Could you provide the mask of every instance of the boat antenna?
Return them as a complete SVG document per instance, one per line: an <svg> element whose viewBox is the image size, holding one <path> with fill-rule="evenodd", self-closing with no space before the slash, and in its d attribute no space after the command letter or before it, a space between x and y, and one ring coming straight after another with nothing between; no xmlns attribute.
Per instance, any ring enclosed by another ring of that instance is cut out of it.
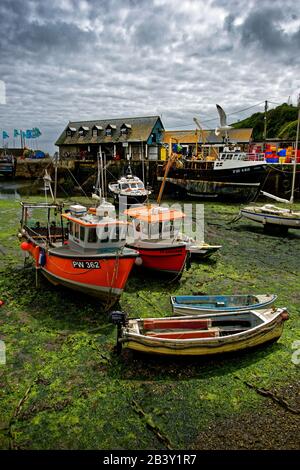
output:
<svg viewBox="0 0 300 470"><path fill-rule="evenodd" d="M299 133L300 113L300 93L298 96L298 100L297 104L298 108L298 114L297 127L296 136L295 151L294 164L293 168L292 187L290 201L291 204L293 204L294 200L295 183L296 177L297 158L298 150Z"/></svg>

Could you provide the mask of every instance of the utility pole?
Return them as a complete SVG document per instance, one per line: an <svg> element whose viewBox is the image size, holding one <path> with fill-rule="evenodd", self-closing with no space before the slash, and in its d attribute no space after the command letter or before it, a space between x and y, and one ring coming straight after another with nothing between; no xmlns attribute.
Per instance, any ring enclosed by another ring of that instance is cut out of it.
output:
<svg viewBox="0 0 300 470"><path fill-rule="evenodd" d="M268 102L266 99L265 103L264 114L264 130L263 137L264 141L266 141L267 133L267 116L268 106Z"/></svg>
<svg viewBox="0 0 300 470"><path fill-rule="evenodd" d="M294 201L294 195L296 178L297 160L298 149L299 135L300 115L300 93L298 96L298 100L297 104L298 108L298 112L297 129L296 134L295 153L293 169L292 185L290 201L291 205Z"/></svg>

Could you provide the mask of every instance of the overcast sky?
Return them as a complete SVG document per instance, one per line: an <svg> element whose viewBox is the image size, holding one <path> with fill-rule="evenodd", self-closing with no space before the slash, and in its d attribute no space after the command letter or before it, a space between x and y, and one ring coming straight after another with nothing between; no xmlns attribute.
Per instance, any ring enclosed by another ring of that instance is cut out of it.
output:
<svg viewBox="0 0 300 470"><path fill-rule="evenodd" d="M205 127L215 128L217 121L204 121L217 115L215 106L218 102L229 114L268 99L275 103L287 102L289 95L295 104L300 87L300 3L295 0L84 0L0 0L0 78L6 85L6 105L3 101L3 84L0 83L0 128L6 130L12 136L13 129L39 127L42 133L39 146L49 151L54 152L54 142L69 120L150 115L161 114L165 128L194 128L193 117L197 116ZM229 121L233 121L263 109L261 105L247 111L231 115Z"/></svg>

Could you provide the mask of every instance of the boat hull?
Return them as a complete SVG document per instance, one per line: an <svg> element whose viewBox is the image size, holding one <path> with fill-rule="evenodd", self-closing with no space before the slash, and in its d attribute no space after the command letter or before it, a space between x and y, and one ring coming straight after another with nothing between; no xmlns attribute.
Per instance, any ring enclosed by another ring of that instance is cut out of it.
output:
<svg viewBox="0 0 300 470"><path fill-rule="evenodd" d="M290 228L296 229L300 229L300 217L290 217L277 215L273 214L274 215L263 212L257 212L253 210L241 209L240 212L242 216L248 219L265 225L267 224L280 226Z"/></svg>
<svg viewBox="0 0 300 470"><path fill-rule="evenodd" d="M114 199L115 204L119 206L126 207L133 205L140 204L142 204L146 202L148 198L148 195L144 195L130 196L127 195L125 196L117 194L111 192L112 195Z"/></svg>
<svg viewBox="0 0 300 470"><path fill-rule="evenodd" d="M183 271L185 265L187 254L186 246L185 244L165 246L160 248L156 247L150 248L146 248L138 243L136 244L126 245L130 248L137 250L142 260L142 264L141 267L148 270L157 271L167 274L178 274Z"/></svg>
<svg viewBox="0 0 300 470"><path fill-rule="evenodd" d="M256 298L256 303L246 304L247 298L249 296L239 295L234 296L172 296L170 299L172 307L173 313L177 315L201 315L205 316L209 313L217 314L230 313L234 314L235 313L245 312L251 310L257 310L266 308L273 304L278 296L274 295L258 295ZM221 300L224 305L220 305Z"/></svg>
<svg viewBox="0 0 300 470"><path fill-rule="evenodd" d="M96 297L109 308L117 302L121 295L138 254L129 250L127 255L122 253L118 256L101 254L96 255L74 256L66 254L58 254L53 250L46 251L38 245L31 244L30 252L34 259L36 266L47 279L54 285L60 285ZM40 263L40 252L44 251L44 260L42 266Z"/></svg>
<svg viewBox="0 0 300 470"><path fill-rule="evenodd" d="M156 355L179 356L208 356L234 352L251 349L270 342L278 340L282 333L285 319L281 313L284 309L279 309L282 311L273 316L272 320L246 332L240 333L233 335L221 337L208 337L200 339L180 340L161 339L130 333L123 333L122 342L122 346L137 351Z"/></svg>
<svg viewBox="0 0 300 470"><path fill-rule="evenodd" d="M202 245L204 246L198 245L191 245L186 247L193 259L199 259L199 260L208 258L214 253L220 249L222 247L219 245L214 246L208 245Z"/></svg>

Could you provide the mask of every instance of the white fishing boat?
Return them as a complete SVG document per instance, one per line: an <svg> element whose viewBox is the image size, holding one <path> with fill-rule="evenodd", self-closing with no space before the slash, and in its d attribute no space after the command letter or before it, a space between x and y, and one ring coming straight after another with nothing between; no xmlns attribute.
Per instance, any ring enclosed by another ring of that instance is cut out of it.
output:
<svg viewBox="0 0 300 470"><path fill-rule="evenodd" d="M268 204L261 206L248 206L240 210L240 214L244 217L253 221L258 222L263 224L266 231L271 232L275 229L279 230L284 234L291 228L296 229L300 228L300 211L292 209L292 205L294 201L295 183L296 179L297 157L299 134L300 110L300 96L299 94L298 103L298 118L296 138L295 153L292 182L291 195L289 200L281 198L265 192L261 191L262 195L272 198L278 202L290 204L290 208L283 208Z"/></svg>
<svg viewBox="0 0 300 470"><path fill-rule="evenodd" d="M151 191L145 188L143 181L138 177L133 175L129 165L126 175L121 177L115 182L110 183L108 186L110 192L114 199L115 203L124 205L143 204L147 200L151 193Z"/></svg>
<svg viewBox="0 0 300 470"><path fill-rule="evenodd" d="M203 241L198 242L193 238L185 234L179 233L179 234L177 239L186 243L186 248L189 253L190 253L191 257L199 259L206 259L210 257L210 256L221 248L222 248L222 245L211 245Z"/></svg>

